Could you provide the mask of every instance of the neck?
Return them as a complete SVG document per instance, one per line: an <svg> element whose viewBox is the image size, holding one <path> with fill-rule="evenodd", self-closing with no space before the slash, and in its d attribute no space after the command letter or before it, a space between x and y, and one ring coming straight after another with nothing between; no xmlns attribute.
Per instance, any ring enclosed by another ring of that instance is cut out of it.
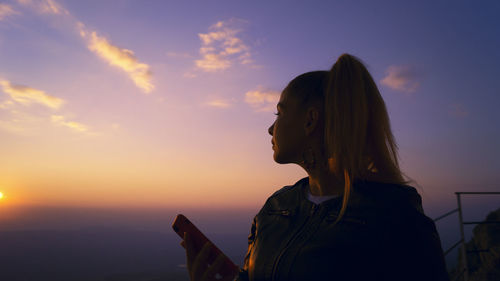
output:
<svg viewBox="0 0 500 281"><path fill-rule="evenodd" d="M309 191L312 195L317 196L338 195L342 195L344 191L344 179L339 177L330 171L328 162L323 151L319 150L320 144L311 145L302 152L302 161L297 163L306 171L309 177Z"/></svg>
<svg viewBox="0 0 500 281"><path fill-rule="evenodd" d="M309 192L313 195L317 196L338 195L342 195L344 191L344 179L341 179L327 170L313 169L305 169L309 177Z"/></svg>

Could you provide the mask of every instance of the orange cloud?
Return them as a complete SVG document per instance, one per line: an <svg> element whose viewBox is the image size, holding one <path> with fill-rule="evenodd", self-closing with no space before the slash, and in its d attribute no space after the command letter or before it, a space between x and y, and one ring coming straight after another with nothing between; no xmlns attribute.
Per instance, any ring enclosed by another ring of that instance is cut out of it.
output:
<svg viewBox="0 0 500 281"><path fill-rule="evenodd" d="M8 80L0 80L0 85L3 91L10 96L4 102L0 103L0 109L6 112L5 119L0 121L0 128L15 134L30 135L39 133L47 122L47 116L51 116L50 120L55 125L67 127L78 132L88 132L88 128L86 125L72 121L67 121L63 115L51 115L47 111L30 110L26 107L34 103L39 104L56 111L66 102L62 99L48 94L41 90L35 89L30 87L18 85L12 85Z"/></svg>
<svg viewBox="0 0 500 281"><path fill-rule="evenodd" d="M176 58L183 58L185 59L194 57L191 54L183 52L168 52L165 54L169 57Z"/></svg>
<svg viewBox="0 0 500 281"><path fill-rule="evenodd" d="M148 93L154 89L154 85L152 83L152 74L150 70L150 66L144 63L142 63L138 60L133 51L118 47L112 44L104 37L100 36L94 31L90 32L86 31L82 23L77 24L81 36L87 40L89 49L111 65L116 67L126 72L138 88L140 88L143 92Z"/></svg>
<svg viewBox="0 0 500 281"><path fill-rule="evenodd" d="M51 14L60 15L62 14L69 15L69 12L60 5L60 4L53 0L18 0L18 3L22 5L28 6L34 9L39 13L44 14Z"/></svg>
<svg viewBox="0 0 500 281"><path fill-rule="evenodd" d="M408 93L412 93L416 91L420 85L420 83L418 80L419 76L416 70L409 66L398 66L392 65L394 66L389 66L386 72L387 73L386 77L381 80L382 84L392 89L399 91Z"/></svg>
<svg viewBox="0 0 500 281"><path fill-rule="evenodd" d="M203 56L203 59L199 60L196 60L196 65L198 68L208 72L210 72L227 69L231 66L231 61L227 59L224 58L224 56L218 54L212 53L208 53Z"/></svg>
<svg viewBox="0 0 500 281"><path fill-rule="evenodd" d="M8 94L13 100L24 105L29 105L35 103L37 103L53 109L59 109L64 102L64 100L50 95L45 93L44 91L20 85L11 85L10 81L4 80L0 80L0 84L2 87L4 92Z"/></svg>
<svg viewBox="0 0 500 281"><path fill-rule="evenodd" d="M20 14L18 12L13 9L10 5L2 3L0 3L0 21L8 17L9 16L16 14Z"/></svg>
<svg viewBox="0 0 500 281"><path fill-rule="evenodd" d="M53 123L59 126L64 126L69 128L75 131L80 132L84 132L88 131L88 127L81 123L76 122L72 121L66 121L65 117L61 115L52 115L51 118L52 123Z"/></svg>
<svg viewBox="0 0 500 281"><path fill-rule="evenodd" d="M7 114L3 116L2 120L0 120L0 129L16 135L30 136L34 135L42 129L44 124L44 120L38 116L28 113L22 111L12 110L7 111Z"/></svg>
<svg viewBox="0 0 500 281"><path fill-rule="evenodd" d="M3 101L5 102L0 103L0 109L7 109L15 104L14 103L12 100L8 99L8 100Z"/></svg>
<svg viewBox="0 0 500 281"><path fill-rule="evenodd" d="M280 92L276 91L260 90L252 90L254 91L249 91L245 93L245 102L255 109L258 112L262 111L266 111L266 112L274 110L278 101L280 97Z"/></svg>
<svg viewBox="0 0 500 281"><path fill-rule="evenodd" d="M209 28L210 32L198 34L201 41L201 46L199 52L202 57L195 61L196 67L201 70L208 72L213 72L227 69L232 66L234 62L238 62L242 64L248 64L252 62L251 58L250 49L237 35L242 31L233 27L234 20L230 21L220 21L213 25Z"/></svg>
<svg viewBox="0 0 500 281"><path fill-rule="evenodd" d="M130 78L143 92L148 93L154 89L154 86L151 81L152 80L152 76L149 65L140 62L135 55L133 51L118 47L110 43L108 39L102 36L97 35L97 32L86 30L85 25L81 22L76 21L71 17L72 24L75 24L80 36L86 40L88 49L90 50L106 61L111 65L119 68L126 72ZM54 0L17 0L21 4L33 8L39 13L59 15L70 15L70 13L58 3Z"/></svg>
<svg viewBox="0 0 500 281"><path fill-rule="evenodd" d="M229 101L222 99L215 99L206 103L206 105L213 107L222 108L227 108L231 106L232 105Z"/></svg>

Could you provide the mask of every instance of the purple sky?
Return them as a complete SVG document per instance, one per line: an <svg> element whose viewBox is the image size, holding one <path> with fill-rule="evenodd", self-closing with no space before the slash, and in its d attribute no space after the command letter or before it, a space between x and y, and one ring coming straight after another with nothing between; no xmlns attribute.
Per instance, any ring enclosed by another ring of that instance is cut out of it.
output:
<svg viewBox="0 0 500 281"><path fill-rule="evenodd" d="M436 215L455 207L454 191L499 191L500 132L499 127L500 86L498 82L500 59L500 3L493 1L478 3L455 1L446 3L433 1L257 1L19 1L0 2L0 190L4 195L0 207L31 206L168 207L195 206L258 209L269 195L282 186L292 184L306 174L296 166L274 164L267 127L274 121L273 111L279 93L293 77L311 70L329 69L339 55L346 52L358 56L365 62L376 81L388 107L393 131L399 146L403 171L420 185L426 212Z"/></svg>

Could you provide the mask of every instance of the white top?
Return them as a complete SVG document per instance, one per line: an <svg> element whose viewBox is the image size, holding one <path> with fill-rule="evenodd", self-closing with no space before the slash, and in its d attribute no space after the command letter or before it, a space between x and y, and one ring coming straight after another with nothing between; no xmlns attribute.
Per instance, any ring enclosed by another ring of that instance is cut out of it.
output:
<svg viewBox="0 0 500 281"><path fill-rule="evenodd" d="M311 194L309 190L307 190L307 198L312 202L318 205L325 201L339 196L340 195L334 195L316 196Z"/></svg>

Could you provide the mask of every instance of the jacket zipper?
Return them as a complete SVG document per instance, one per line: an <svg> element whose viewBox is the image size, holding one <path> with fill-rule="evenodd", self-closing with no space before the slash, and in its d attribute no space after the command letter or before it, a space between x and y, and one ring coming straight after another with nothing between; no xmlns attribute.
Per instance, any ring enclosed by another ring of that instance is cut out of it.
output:
<svg viewBox="0 0 500 281"><path fill-rule="evenodd" d="M312 208L311 208L309 217L306 220L301 227L289 241L285 247L280 253L273 266L272 275L272 281L276 280L276 273L277 267L283 255L290 246L303 230L312 216L315 212L318 206L315 204L313 204Z"/></svg>

